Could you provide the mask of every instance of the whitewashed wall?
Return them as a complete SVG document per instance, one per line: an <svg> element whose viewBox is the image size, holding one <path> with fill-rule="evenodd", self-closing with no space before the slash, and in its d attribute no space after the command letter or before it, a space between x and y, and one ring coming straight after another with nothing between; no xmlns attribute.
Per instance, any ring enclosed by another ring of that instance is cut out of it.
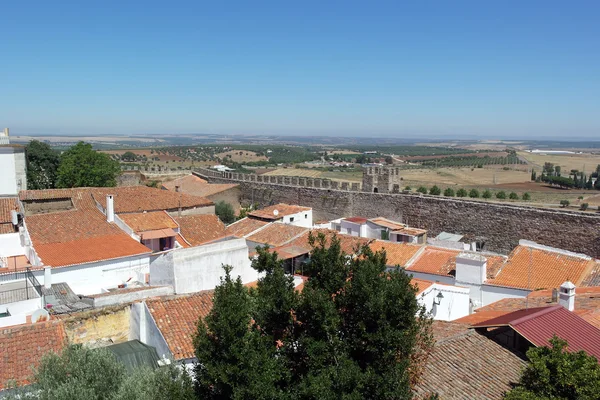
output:
<svg viewBox="0 0 600 400"><path fill-rule="evenodd" d="M7 147L1 148L0 146L0 195L16 195L18 192L15 163L15 155L11 147Z"/></svg>
<svg viewBox="0 0 600 400"><path fill-rule="evenodd" d="M470 306L469 289L460 287L437 284L434 284L416 297L420 304L424 305L427 311L431 313L433 319L437 320L450 321L469 315L470 311ZM438 301L436 296L442 292L443 298L439 301L440 305L434 304Z"/></svg>
<svg viewBox="0 0 600 400"><path fill-rule="evenodd" d="M307 211L303 211L298 213L285 216L282 218L282 222L287 224L291 224L296 226L310 228L313 226L313 221L312 210Z"/></svg>
<svg viewBox="0 0 600 400"><path fill-rule="evenodd" d="M25 248L21 246L21 241L19 233L12 233L8 234L4 234L0 235L0 256L7 257L25 255Z"/></svg>

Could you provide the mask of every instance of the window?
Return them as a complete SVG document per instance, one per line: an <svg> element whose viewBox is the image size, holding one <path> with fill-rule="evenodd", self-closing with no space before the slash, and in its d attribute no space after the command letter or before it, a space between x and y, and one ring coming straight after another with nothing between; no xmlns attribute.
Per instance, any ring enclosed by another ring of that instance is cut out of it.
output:
<svg viewBox="0 0 600 400"><path fill-rule="evenodd" d="M346 233L350 235L352 234L352 229L350 228L346 228Z"/></svg>
<svg viewBox="0 0 600 400"><path fill-rule="evenodd" d="M307 213L306 215L305 213L305 219L309 218L308 217Z"/></svg>
<svg viewBox="0 0 600 400"><path fill-rule="evenodd" d="M290 222L294 222L294 217L290 217Z"/></svg>

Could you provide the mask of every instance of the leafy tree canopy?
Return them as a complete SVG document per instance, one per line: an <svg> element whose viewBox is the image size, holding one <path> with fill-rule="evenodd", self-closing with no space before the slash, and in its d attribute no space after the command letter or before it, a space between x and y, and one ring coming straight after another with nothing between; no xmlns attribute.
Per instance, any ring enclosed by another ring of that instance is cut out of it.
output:
<svg viewBox="0 0 600 400"><path fill-rule="evenodd" d="M600 398L600 366L597 359L582 351L573 353L567 351L567 342L555 336L550 342L551 347L533 347L527 351L527 355L529 362L523 373L517 386L505 395L506 400L565 400L569 399L590 400Z"/></svg>
<svg viewBox="0 0 600 400"><path fill-rule="evenodd" d="M431 321L416 301L415 290L410 283L410 277L401 271L387 273L385 252L374 253L367 247L360 249L360 256L350 259L341 250L339 240L333 238L327 247L325 235L309 238L313 247L309 264L305 269L310 277L299 294L295 291L292 278L284 273L282 262L265 248L259 248L253 267L265 274L255 289L248 289L229 276L230 268L215 293L213 311L198 325L198 332L194 342L199 363L196 372L196 391L202 399L244 398L299 399L390 399L411 398L411 386L420 376L424 358L432 346Z"/></svg>
<svg viewBox="0 0 600 400"><path fill-rule="evenodd" d="M215 206L215 213L224 224L229 224L235 222L236 219L234 210L231 204L224 201L219 201Z"/></svg>
<svg viewBox="0 0 600 400"><path fill-rule="evenodd" d="M33 139L25 148L27 169L27 185L28 189L48 189L55 188L57 179L57 172L60 162L60 155L47 144Z"/></svg>
<svg viewBox="0 0 600 400"><path fill-rule="evenodd" d="M79 142L61 155L61 161L58 171L57 187L63 188L84 187L104 187L117 186L116 178L120 172L120 168L119 163L106 154L97 152L93 149L91 144Z"/></svg>

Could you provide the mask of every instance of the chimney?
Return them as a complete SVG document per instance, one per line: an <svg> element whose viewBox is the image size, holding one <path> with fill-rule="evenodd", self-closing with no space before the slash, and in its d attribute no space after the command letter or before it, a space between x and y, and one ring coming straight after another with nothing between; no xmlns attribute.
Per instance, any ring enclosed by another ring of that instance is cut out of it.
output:
<svg viewBox="0 0 600 400"><path fill-rule="evenodd" d="M50 289L51 288L52 280L51 267L47 266L45 267L44 268L44 286L46 289Z"/></svg>
<svg viewBox="0 0 600 400"><path fill-rule="evenodd" d="M108 222L110 223L114 222L114 202L113 195L107 195L106 198L106 217Z"/></svg>
<svg viewBox="0 0 600 400"><path fill-rule="evenodd" d="M557 288L553 288L552 291L552 303L557 303L558 301L558 290Z"/></svg>
<svg viewBox="0 0 600 400"><path fill-rule="evenodd" d="M460 253L456 258L456 272L455 279L457 283L459 282L476 285L482 285L487 278L487 258L481 255L472 253Z"/></svg>
<svg viewBox="0 0 600 400"><path fill-rule="evenodd" d="M177 185L175 187L175 192L179 192L180 187L181 186Z"/></svg>
<svg viewBox="0 0 600 400"><path fill-rule="evenodd" d="M576 294L575 290L576 286L569 281L565 281L560 287L559 292L559 298L558 303L570 311L574 311L575 307L575 294Z"/></svg>

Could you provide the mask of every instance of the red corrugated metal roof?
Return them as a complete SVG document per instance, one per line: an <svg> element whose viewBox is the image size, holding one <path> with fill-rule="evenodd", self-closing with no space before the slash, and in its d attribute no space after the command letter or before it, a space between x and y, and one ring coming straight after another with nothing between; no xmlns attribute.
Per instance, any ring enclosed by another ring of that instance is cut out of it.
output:
<svg viewBox="0 0 600 400"><path fill-rule="evenodd" d="M530 342L536 346L547 346L551 338L555 335L567 341L569 351L578 351L582 350L600 360L600 330L589 323L579 316L560 305L548 307L542 307L516 311L472 326L475 328L509 326Z"/></svg>

